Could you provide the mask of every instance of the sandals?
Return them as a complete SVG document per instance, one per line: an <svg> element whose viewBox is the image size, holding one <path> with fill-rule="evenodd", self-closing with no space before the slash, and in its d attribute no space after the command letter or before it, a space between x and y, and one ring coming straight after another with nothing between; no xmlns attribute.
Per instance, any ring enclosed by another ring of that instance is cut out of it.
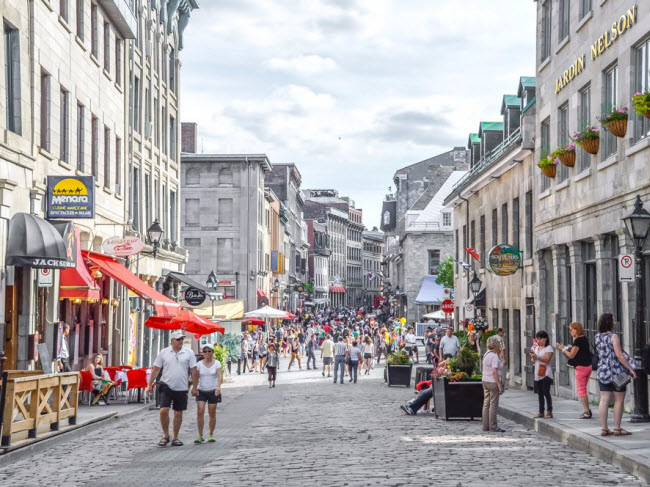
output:
<svg viewBox="0 0 650 487"><path fill-rule="evenodd" d="M608 436L614 434L611 430L607 429L601 429L601 436Z"/></svg>
<svg viewBox="0 0 650 487"><path fill-rule="evenodd" d="M592 412L590 409L588 412L584 412L581 416L578 417L578 419L591 419L592 417Z"/></svg>
<svg viewBox="0 0 650 487"><path fill-rule="evenodd" d="M172 447L173 446L183 446L183 442L177 439L176 439L171 442Z"/></svg>
<svg viewBox="0 0 650 487"><path fill-rule="evenodd" d="M158 446L163 447L164 447L170 442L170 438L168 437L164 437L159 441Z"/></svg>
<svg viewBox="0 0 650 487"><path fill-rule="evenodd" d="M619 428L613 430L613 435L616 436L627 436L632 434L632 433L621 428Z"/></svg>

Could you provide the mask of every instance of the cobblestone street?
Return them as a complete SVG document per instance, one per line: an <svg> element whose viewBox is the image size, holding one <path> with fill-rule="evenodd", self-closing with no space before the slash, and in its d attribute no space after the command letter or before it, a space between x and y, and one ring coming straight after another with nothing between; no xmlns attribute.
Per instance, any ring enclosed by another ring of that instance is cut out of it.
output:
<svg viewBox="0 0 650 487"><path fill-rule="evenodd" d="M224 387L224 399L217 418L217 443L195 446L195 404L192 400L180 434L185 446L160 448L155 445L161 435L155 411L150 411L122 420L113 420L79 438L59 437L53 445L41 452L0 459L0 486L77 485L118 486L122 485L153 486L225 485L236 486L373 485L514 486L531 484L553 486L644 485L641 481L612 466L503 419L499 423L508 432L500 435L483 433L479 421L443 422L428 414L405 416L398 406L411 397L411 391L403 388L387 388L381 380L382 369L375 369L372 376L361 377L358 384L334 384L316 372L301 371L281 372L276 389L261 385L242 385L262 382L262 376L245 374Z"/></svg>

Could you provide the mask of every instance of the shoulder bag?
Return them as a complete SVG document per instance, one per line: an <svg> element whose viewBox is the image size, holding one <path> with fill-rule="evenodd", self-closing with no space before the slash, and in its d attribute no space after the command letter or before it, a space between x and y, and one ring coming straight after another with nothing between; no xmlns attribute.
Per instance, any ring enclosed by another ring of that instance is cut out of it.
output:
<svg viewBox="0 0 650 487"><path fill-rule="evenodd" d="M592 370L594 371L598 370L599 362L599 358L595 344L592 344L593 349L593 353L591 353Z"/></svg>

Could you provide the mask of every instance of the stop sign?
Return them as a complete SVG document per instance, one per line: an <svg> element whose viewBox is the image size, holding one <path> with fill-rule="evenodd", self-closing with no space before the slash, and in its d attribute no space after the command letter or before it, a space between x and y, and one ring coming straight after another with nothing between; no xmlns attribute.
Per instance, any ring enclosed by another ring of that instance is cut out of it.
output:
<svg viewBox="0 0 650 487"><path fill-rule="evenodd" d="M441 310L446 314L452 314L454 310L454 303L451 299L447 299L442 302L441 306Z"/></svg>

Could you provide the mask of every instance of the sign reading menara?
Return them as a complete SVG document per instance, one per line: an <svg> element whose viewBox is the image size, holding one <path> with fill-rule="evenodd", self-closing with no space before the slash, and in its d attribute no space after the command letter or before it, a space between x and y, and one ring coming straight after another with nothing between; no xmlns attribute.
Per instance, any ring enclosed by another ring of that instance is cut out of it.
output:
<svg viewBox="0 0 650 487"><path fill-rule="evenodd" d="M80 176L76 177L64 176L48 176L47 181L47 218L94 218L95 214L95 197L94 176Z"/></svg>

